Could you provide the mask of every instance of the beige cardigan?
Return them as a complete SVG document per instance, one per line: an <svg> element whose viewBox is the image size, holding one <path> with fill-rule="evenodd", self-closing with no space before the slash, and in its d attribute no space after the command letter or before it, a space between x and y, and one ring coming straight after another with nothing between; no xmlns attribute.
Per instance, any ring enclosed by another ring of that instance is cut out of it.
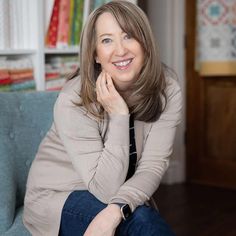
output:
<svg viewBox="0 0 236 236"><path fill-rule="evenodd" d="M101 201L105 203L119 202L129 204L133 210L148 200L157 189L162 177L168 166L177 124L180 122L182 101L180 87L174 79L167 78L168 85L166 90L168 97L167 107L158 121L151 123L135 121L136 143L138 159L136 172L129 180L125 182L129 161L129 115L115 115L107 116L103 122L99 122L87 114L84 109L76 105L79 101L80 81L78 77L66 83L54 106L54 121L51 128L41 143L35 159L32 164L28 178L23 219L24 224L33 236L58 236L62 208L69 194L74 190L88 190Z"/></svg>

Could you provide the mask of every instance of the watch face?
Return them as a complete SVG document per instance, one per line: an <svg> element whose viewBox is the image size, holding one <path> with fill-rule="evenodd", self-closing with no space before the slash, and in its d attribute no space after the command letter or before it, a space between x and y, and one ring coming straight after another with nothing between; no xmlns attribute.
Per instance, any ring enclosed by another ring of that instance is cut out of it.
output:
<svg viewBox="0 0 236 236"><path fill-rule="evenodd" d="M126 219L131 215L131 210L128 204L127 204L123 206L122 209L123 214L123 218Z"/></svg>

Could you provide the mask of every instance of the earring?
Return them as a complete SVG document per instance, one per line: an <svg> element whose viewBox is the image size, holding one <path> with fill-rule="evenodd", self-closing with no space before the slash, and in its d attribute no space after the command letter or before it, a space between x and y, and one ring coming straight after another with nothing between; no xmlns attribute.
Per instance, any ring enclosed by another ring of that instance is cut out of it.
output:
<svg viewBox="0 0 236 236"><path fill-rule="evenodd" d="M95 60L97 64L100 64L98 57L96 57Z"/></svg>

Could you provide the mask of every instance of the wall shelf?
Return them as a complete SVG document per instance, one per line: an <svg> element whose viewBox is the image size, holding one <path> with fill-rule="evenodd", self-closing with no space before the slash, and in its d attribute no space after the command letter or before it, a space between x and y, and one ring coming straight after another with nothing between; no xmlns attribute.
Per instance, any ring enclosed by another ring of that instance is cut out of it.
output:
<svg viewBox="0 0 236 236"><path fill-rule="evenodd" d="M0 50L0 56L16 55L31 55L37 53L37 51L33 49L7 49L3 50Z"/></svg>
<svg viewBox="0 0 236 236"><path fill-rule="evenodd" d="M78 54L79 52L79 47L72 47L70 48L59 49L55 48L45 48L44 53L47 54Z"/></svg>

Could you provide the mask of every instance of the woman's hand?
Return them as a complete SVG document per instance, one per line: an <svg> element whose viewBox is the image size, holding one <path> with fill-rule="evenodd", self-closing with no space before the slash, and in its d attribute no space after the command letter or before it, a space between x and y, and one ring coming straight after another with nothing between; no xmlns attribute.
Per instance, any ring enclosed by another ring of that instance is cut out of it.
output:
<svg viewBox="0 0 236 236"><path fill-rule="evenodd" d="M120 208L118 205L114 204L110 204L97 215L89 225L84 235L85 236L114 236L115 232L115 231L117 227L121 221L122 217L120 212Z"/></svg>
<svg viewBox="0 0 236 236"><path fill-rule="evenodd" d="M119 94L114 85L111 76L107 73L103 71L102 71L97 80L96 85L97 100L109 114L122 114L124 115L129 114L129 110L127 105L126 103L120 94Z"/></svg>

